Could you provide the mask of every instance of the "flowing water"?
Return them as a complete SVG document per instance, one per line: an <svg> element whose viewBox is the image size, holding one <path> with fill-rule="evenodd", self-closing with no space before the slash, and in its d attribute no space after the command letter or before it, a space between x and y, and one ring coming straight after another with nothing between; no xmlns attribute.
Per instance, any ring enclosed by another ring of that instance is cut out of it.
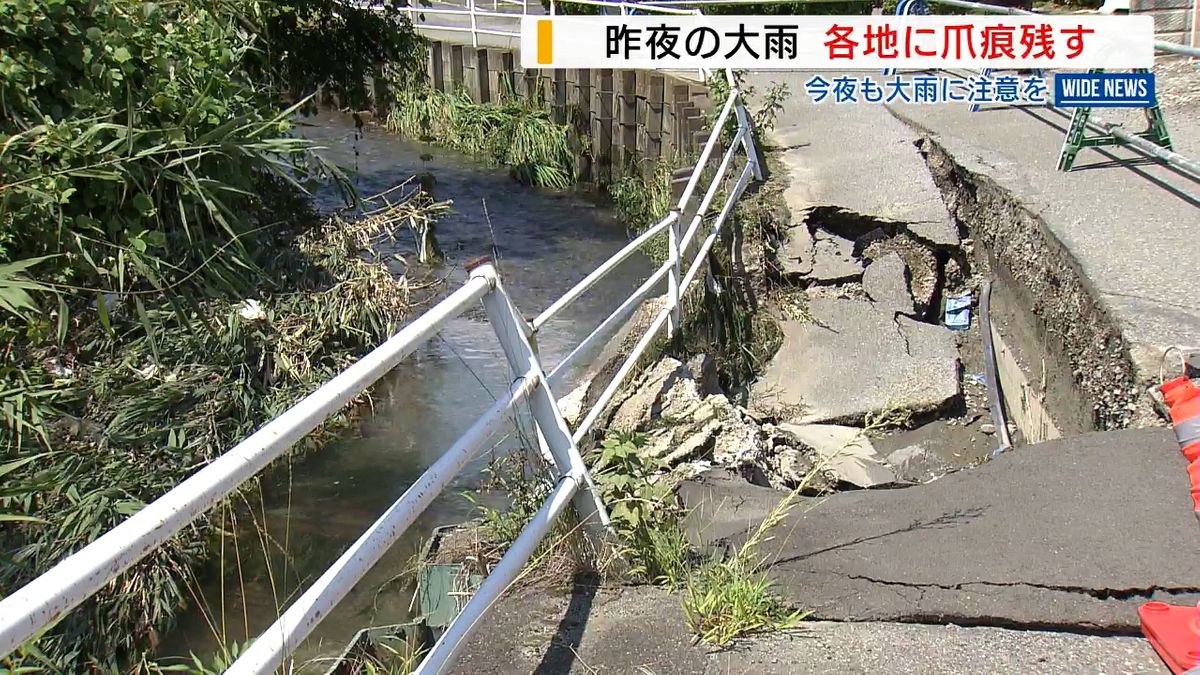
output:
<svg viewBox="0 0 1200 675"><path fill-rule="evenodd" d="M242 641L268 627L288 600L309 584L435 460L513 379L492 330L480 311L457 319L388 376L374 394L373 409L354 434L276 473L263 504L242 512L238 538L228 538L223 554L225 572L202 584L204 611L193 608L163 645L165 654L212 653L219 633L226 644ZM368 127L359 139L349 117L329 112L310 119L303 133L329 147L325 155L352 171L361 194L372 195L387 189L411 174L427 171L436 175L435 197L453 200L453 212L439 222L436 234L447 259L441 270L452 289L465 278L462 262L492 252L493 237L505 286L524 315L535 315L627 241L624 227L607 211L576 194L550 193L516 185L504 170L481 166L476 160L401 139ZM468 519L473 506L460 494L478 486L489 457L514 446L516 424L509 424L508 437L469 466L453 489L444 494L324 621L296 656L302 660L337 653L359 628L402 622L410 616L411 591L405 570L433 527ZM539 348L548 370L638 285L650 268L647 259L636 257L543 327L539 334ZM401 231L397 246L402 255L412 251L412 237ZM324 208L337 206L332 192L318 198ZM275 551L265 562L263 548Z"/></svg>

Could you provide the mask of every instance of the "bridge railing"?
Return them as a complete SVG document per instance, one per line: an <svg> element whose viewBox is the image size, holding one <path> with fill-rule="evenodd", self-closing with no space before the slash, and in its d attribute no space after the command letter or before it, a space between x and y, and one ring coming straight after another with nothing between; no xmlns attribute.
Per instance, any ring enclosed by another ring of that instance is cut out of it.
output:
<svg viewBox="0 0 1200 675"><path fill-rule="evenodd" d="M226 671L237 675L273 673L435 499L522 402L529 402L543 451L558 476L548 498L423 661L418 673L441 673L450 666L489 608L514 580L567 506L572 503L587 533L600 540L608 533L608 516L577 448L647 349L664 330L669 337L680 331L682 300L695 281L750 180L762 177L750 118L731 72L731 87L679 201L660 221L630 242L529 322L518 312L490 261L474 265L467 282L364 357L193 475L90 544L0 601L0 657L9 654L64 616L224 499L336 412L352 402L455 317L481 302L515 376L510 388L447 449ZM543 369L533 338L552 317L664 232L668 238L668 259L548 373ZM666 301L598 400L574 430L568 428L553 392L582 354L609 336L666 279ZM722 205L706 226L719 196Z"/></svg>

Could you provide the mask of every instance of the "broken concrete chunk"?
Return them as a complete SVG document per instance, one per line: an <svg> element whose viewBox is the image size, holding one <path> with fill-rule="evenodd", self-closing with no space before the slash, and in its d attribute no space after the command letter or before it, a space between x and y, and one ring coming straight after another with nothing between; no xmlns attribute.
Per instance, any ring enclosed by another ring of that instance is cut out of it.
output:
<svg viewBox="0 0 1200 675"><path fill-rule="evenodd" d="M657 363L637 382L636 386L631 389L632 393L618 406L608 426L616 431L635 431L647 424L652 417L657 417L660 410L660 398L669 391L678 380L687 378L687 368L675 358L666 357Z"/></svg>
<svg viewBox="0 0 1200 675"><path fill-rule="evenodd" d="M897 253L890 252L882 257L870 263L864 271L863 284L865 292L877 307L889 313L913 314L915 310L914 301L909 289L907 266Z"/></svg>
<svg viewBox="0 0 1200 675"><path fill-rule="evenodd" d="M663 464L667 467L672 467L687 460L698 459L706 455L713 445L714 438L721 427L721 421L713 420L706 424L701 428L685 437L681 442L662 458Z"/></svg>
<svg viewBox="0 0 1200 675"><path fill-rule="evenodd" d="M713 450L713 460L717 463L732 468L737 468L754 464L762 458L763 450L758 427L744 421L727 419L714 443Z"/></svg>
<svg viewBox="0 0 1200 675"><path fill-rule="evenodd" d="M812 269L809 278L821 283L835 283L851 281L860 278L863 272L863 264L854 254L854 243L850 240L822 231L817 231L815 242Z"/></svg>
<svg viewBox="0 0 1200 675"><path fill-rule="evenodd" d="M870 304L851 300L814 299L808 304L812 321L787 321L779 324L784 337L780 348L751 390L751 407L756 416L802 423L862 421L866 416L891 411L905 411L917 414L938 410L959 395L958 355L953 334L945 328L879 312Z"/></svg>
<svg viewBox="0 0 1200 675"><path fill-rule="evenodd" d="M870 441L859 428L843 426L814 424L804 425L781 423L778 428L793 435L804 445L813 449L839 481L863 488L867 488L890 484L896 482L896 475L877 453Z"/></svg>
<svg viewBox="0 0 1200 675"><path fill-rule="evenodd" d="M938 267L936 257L929 249L907 236L888 237L882 230L877 230L857 240L864 247L863 255L870 260L879 260L891 253L897 254L907 266L909 289L919 313L923 314L928 311L939 284Z"/></svg>
<svg viewBox="0 0 1200 675"><path fill-rule="evenodd" d="M658 416L668 423L675 424L692 417L702 405L701 395L696 381L687 376L677 378L669 385L669 389L659 398ZM642 422L648 422L649 418Z"/></svg>
<svg viewBox="0 0 1200 675"><path fill-rule="evenodd" d="M815 464L809 452L793 447L780 447L766 457L758 468L762 478L771 488L790 491L805 486L801 493L810 497L830 492L837 483L831 471L824 470L813 473Z"/></svg>
<svg viewBox="0 0 1200 675"><path fill-rule="evenodd" d="M776 255L781 273L786 276L802 276L807 275L812 271L813 263L814 240L811 233L806 225L799 225L786 229Z"/></svg>
<svg viewBox="0 0 1200 675"><path fill-rule="evenodd" d="M658 459L663 457L671 452L675 444L676 435L673 429L669 428L655 430L647 434L645 443L640 452L647 456Z"/></svg>
<svg viewBox="0 0 1200 675"><path fill-rule="evenodd" d="M892 466L899 477L906 481L916 483L924 483L934 480L954 469L951 465L935 453L919 445L911 445L894 451L887 456L887 462Z"/></svg>

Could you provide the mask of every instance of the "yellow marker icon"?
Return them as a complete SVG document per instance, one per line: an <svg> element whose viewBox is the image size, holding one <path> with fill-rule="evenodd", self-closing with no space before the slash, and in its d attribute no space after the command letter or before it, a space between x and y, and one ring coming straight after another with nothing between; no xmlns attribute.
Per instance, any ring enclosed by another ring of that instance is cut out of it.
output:
<svg viewBox="0 0 1200 675"><path fill-rule="evenodd" d="M537 25L537 63L540 65L548 65L552 63L553 59L553 43L552 20L538 20Z"/></svg>

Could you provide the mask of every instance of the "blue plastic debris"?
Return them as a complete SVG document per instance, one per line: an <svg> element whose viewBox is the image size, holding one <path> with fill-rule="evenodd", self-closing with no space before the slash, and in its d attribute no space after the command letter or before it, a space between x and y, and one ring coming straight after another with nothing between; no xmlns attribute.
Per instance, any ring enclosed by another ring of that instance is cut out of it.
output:
<svg viewBox="0 0 1200 675"><path fill-rule="evenodd" d="M947 327L952 330L967 330L970 326L970 308L972 301L972 294L968 292L958 296L952 296L947 298L946 302L944 322Z"/></svg>

